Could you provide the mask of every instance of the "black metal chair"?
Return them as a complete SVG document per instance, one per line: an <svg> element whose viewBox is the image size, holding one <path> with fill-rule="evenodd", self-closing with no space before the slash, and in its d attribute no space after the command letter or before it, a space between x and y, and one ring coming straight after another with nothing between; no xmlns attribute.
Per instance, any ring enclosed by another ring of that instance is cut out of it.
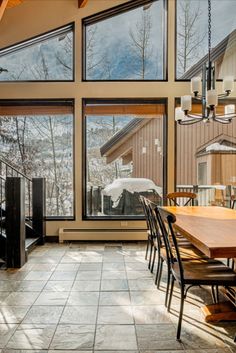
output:
<svg viewBox="0 0 236 353"><path fill-rule="evenodd" d="M151 211L151 208L155 206L151 201L144 197L145 196L140 195L139 197L143 208L144 213L147 226L147 242L145 258L147 261L148 255L149 252L148 268L153 272L153 270L155 259L155 251L154 254L154 258L151 257L153 257L153 253L155 237L156 237L153 222Z"/></svg>
<svg viewBox="0 0 236 353"><path fill-rule="evenodd" d="M170 206L187 206L194 205L194 201L197 197L198 196L194 193L190 192L175 192L167 194L167 199L169 203Z"/></svg>
<svg viewBox="0 0 236 353"><path fill-rule="evenodd" d="M210 260L196 261L192 260L186 261L182 261L177 239L172 225L176 222L176 216L162 208L158 207L157 211L163 236L167 248L171 271L171 285L168 306L168 311L170 310L175 280L177 282L180 288L180 293L181 297L180 302L180 309L176 339L180 339L184 305L184 301L187 295L188 290L193 286L210 285L212 288L212 293L214 302L218 301L218 286L236 286L236 273L230 268L226 266L221 262L216 260ZM175 255L173 252L172 245L175 250ZM167 234L170 230L170 235Z"/></svg>

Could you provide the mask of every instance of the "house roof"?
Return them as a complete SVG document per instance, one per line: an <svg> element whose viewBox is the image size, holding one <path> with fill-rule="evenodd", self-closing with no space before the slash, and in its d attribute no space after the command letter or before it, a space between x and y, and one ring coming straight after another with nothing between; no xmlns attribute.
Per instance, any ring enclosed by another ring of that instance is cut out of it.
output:
<svg viewBox="0 0 236 353"><path fill-rule="evenodd" d="M236 45L236 29L234 29L231 33L226 36L217 46L212 49L211 54L211 58L213 62L216 61L225 54L226 50L228 50ZM192 77L196 76L201 72L202 68L203 65L207 62L208 58L208 54L207 54L202 58L187 71L179 78L183 80L191 78Z"/></svg>
<svg viewBox="0 0 236 353"><path fill-rule="evenodd" d="M107 154L107 152L119 142L132 133L135 133L133 132L142 125L144 120L148 120L150 119L138 118L134 118L120 130L108 140L105 144L101 146L100 150L101 156L103 156Z"/></svg>
<svg viewBox="0 0 236 353"><path fill-rule="evenodd" d="M209 141L205 144L201 146L197 149L196 157L199 157L207 154L218 153L223 154L227 153L231 153L235 154L236 152L236 138L231 137L227 135L222 134Z"/></svg>

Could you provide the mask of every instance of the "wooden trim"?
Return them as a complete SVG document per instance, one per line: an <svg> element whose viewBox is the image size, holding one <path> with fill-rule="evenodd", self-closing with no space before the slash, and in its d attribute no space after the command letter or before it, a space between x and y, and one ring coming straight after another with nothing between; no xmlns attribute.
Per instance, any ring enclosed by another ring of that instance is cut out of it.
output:
<svg viewBox="0 0 236 353"><path fill-rule="evenodd" d="M137 115L148 116L150 119L150 115L154 117L156 117L156 115L161 115L165 114L165 105L163 104L143 104L145 105L139 104L130 104L124 105L126 104L118 105L114 104L110 105L104 105L100 104L102 105L86 105L84 109L85 116L86 115L109 115L107 116L114 115Z"/></svg>
<svg viewBox="0 0 236 353"><path fill-rule="evenodd" d="M69 106L0 106L0 116L11 116L32 115L54 115L69 114L73 114L73 107Z"/></svg>
<svg viewBox="0 0 236 353"><path fill-rule="evenodd" d="M0 22L2 18L6 8L9 0L0 0Z"/></svg>
<svg viewBox="0 0 236 353"><path fill-rule="evenodd" d="M78 0L78 7L81 8L85 7L88 2L88 0Z"/></svg>

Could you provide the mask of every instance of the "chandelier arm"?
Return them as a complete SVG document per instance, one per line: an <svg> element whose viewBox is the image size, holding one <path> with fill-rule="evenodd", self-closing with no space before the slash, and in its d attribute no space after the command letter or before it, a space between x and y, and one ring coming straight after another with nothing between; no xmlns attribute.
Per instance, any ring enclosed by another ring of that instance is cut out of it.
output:
<svg viewBox="0 0 236 353"><path fill-rule="evenodd" d="M222 119L218 119L215 117L212 119L216 122L223 124L230 124L231 123L231 119L224 119L220 118Z"/></svg>
<svg viewBox="0 0 236 353"><path fill-rule="evenodd" d="M184 116L191 119L197 119L195 120L200 121L206 118L199 114L188 114Z"/></svg>
<svg viewBox="0 0 236 353"><path fill-rule="evenodd" d="M218 114L216 114L215 117L217 118L224 119L224 117L226 121L228 119L235 118L236 116L236 114L232 113L228 113L226 114L222 114L224 115Z"/></svg>
<svg viewBox="0 0 236 353"><path fill-rule="evenodd" d="M198 123L199 123L200 119L190 119L186 120L178 120L178 124L181 125L192 125Z"/></svg>
<svg viewBox="0 0 236 353"><path fill-rule="evenodd" d="M222 93L224 94L219 94L218 97L218 99L223 99L229 96L229 94L227 93Z"/></svg>

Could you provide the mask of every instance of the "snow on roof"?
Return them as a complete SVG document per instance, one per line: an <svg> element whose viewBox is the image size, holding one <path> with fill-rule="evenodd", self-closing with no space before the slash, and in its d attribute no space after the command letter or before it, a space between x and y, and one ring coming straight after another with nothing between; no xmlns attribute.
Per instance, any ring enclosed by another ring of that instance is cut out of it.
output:
<svg viewBox="0 0 236 353"><path fill-rule="evenodd" d="M220 144L219 142L215 142L217 143L214 143L206 147L206 151L208 152L211 151L236 151L236 148L231 146L226 146L228 145Z"/></svg>
<svg viewBox="0 0 236 353"><path fill-rule="evenodd" d="M130 193L139 192L145 192L155 190L161 197L162 193L162 189L161 187L156 185L152 180L144 178L118 178L120 179L115 179L112 183L106 186L103 191L102 190L103 195L110 196L113 203L113 207L117 207L123 192L125 190L129 191Z"/></svg>

